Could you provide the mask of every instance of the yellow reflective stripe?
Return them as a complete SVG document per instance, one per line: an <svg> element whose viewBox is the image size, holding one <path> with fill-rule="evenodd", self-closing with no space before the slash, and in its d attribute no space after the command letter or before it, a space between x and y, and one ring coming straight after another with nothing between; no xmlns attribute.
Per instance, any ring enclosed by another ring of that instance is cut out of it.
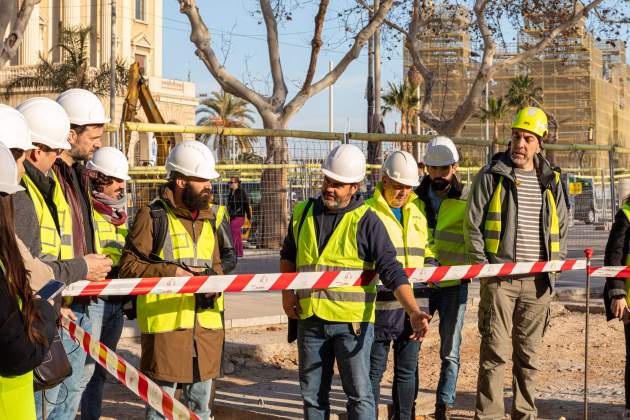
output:
<svg viewBox="0 0 630 420"><path fill-rule="evenodd" d="M114 267L118 267L128 231L126 225L116 226L111 223L102 215L94 209L92 209L92 218L94 222L94 242L96 249L96 253L106 255L112 260Z"/></svg>
<svg viewBox="0 0 630 420"><path fill-rule="evenodd" d="M61 249L61 239L53 217L43 195L28 175L24 175L22 180L28 192L30 198L33 203L40 230L40 240L41 248L39 258L48 261L56 260L60 257Z"/></svg>
<svg viewBox="0 0 630 420"><path fill-rule="evenodd" d="M484 226L484 236L485 250L490 253L496 254L498 252L500 235L502 229L501 214L501 197L503 176L501 176L490 201L487 215Z"/></svg>
<svg viewBox="0 0 630 420"><path fill-rule="evenodd" d="M335 288L331 289L314 290L306 289L298 290L297 295L301 298L310 298L312 293L319 293L318 299L326 299L331 301L344 302L373 302L376 298L376 292L373 293L360 291L356 292L339 291Z"/></svg>

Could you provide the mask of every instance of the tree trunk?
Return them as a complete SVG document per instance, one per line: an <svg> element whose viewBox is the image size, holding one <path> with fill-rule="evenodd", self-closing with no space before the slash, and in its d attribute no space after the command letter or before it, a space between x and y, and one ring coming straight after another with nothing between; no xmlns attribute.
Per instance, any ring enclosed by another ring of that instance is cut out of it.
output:
<svg viewBox="0 0 630 420"><path fill-rule="evenodd" d="M499 152L500 150L501 145L498 143L499 139L499 131L498 124L497 120L493 120L493 155Z"/></svg>
<svg viewBox="0 0 630 420"><path fill-rule="evenodd" d="M260 220L256 232L257 244L261 247L271 249L280 249L287 232L289 220L289 212L287 196L288 172L286 168L263 169L260 186L261 190ZM286 138L278 137L266 137L266 144L267 157L265 163L285 165L289 163L288 144ZM287 128L276 119L267 118L263 120L264 128L269 129L282 129Z"/></svg>

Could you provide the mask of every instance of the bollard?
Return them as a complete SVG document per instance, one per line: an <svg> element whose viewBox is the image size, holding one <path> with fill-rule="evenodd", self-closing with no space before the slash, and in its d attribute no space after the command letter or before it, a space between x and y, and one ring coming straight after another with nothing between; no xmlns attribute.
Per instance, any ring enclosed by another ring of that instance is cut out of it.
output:
<svg viewBox="0 0 630 420"><path fill-rule="evenodd" d="M586 259L586 299L585 322L585 342L584 365L584 412L583 419L588 420L588 354L589 332L590 292L590 280L591 260L593 253L592 248L583 249Z"/></svg>

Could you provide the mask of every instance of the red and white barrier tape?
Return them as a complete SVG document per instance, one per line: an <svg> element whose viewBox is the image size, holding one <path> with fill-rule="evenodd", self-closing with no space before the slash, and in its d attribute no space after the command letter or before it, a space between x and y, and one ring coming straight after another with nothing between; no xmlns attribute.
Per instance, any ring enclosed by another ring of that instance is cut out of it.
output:
<svg viewBox="0 0 630 420"><path fill-rule="evenodd" d="M63 292L63 296L134 295L157 294L234 292L261 291L297 289L321 289L348 286L370 285L375 280L375 272L365 271L329 271L327 272L313 272L227 275L208 276L140 278L105 280L97 282L81 281L70 284ZM563 261L531 262L525 263L485 264L457 266L428 267L416 269L405 269L411 283L438 283L442 281L542 273L586 269L585 260L567 260Z"/></svg>
<svg viewBox="0 0 630 420"><path fill-rule="evenodd" d="M92 338L89 334L68 318L64 316L61 323L68 331L71 337L79 342L86 353L102 366L120 382L168 419L186 420L190 419L199 420L198 416L179 401L175 399L162 390L159 386L114 352L99 341Z"/></svg>
<svg viewBox="0 0 630 420"><path fill-rule="evenodd" d="M603 277L626 278L630 278L630 266L608 266L604 267L590 267L590 273L592 277Z"/></svg>

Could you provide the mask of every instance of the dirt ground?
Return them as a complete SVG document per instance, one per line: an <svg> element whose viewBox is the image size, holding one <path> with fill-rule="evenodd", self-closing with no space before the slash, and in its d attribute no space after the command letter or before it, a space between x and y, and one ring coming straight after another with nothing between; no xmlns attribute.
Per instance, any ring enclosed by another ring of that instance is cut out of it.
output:
<svg viewBox="0 0 630 420"><path fill-rule="evenodd" d="M584 349L584 334L585 318L583 313L571 313L559 304L554 304L552 311L552 320L540 353L540 367L537 403L540 419L583 419ZM623 362L625 357L623 326L619 321L606 322L604 316L599 314L590 316L589 377L589 419L622 419L624 412ZM273 392L287 396L286 412L268 409L270 413L287 418L299 418L299 389L297 385L297 350L292 346L267 359L265 363L234 356L229 362L235 371L221 380L218 386L222 401L229 401L232 407L247 407L246 401L233 397L240 392L256 399L255 393L260 392L258 406L264 406L264 397L271 401ZM478 362L479 340L476 326L475 307L470 309L464 329L458 391L454 419L469 419L473 418ZM434 393L439 374L439 343L436 328L422 346L420 365L421 381L420 414L426 414L432 410ZM143 403L123 387L115 383L113 378L106 388L103 410L103 419L143 419ZM284 336L284 327L262 327L255 331L228 330L228 341L233 336L253 333L270 339ZM138 345L133 342L123 342L119 351L129 362L137 363ZM511 382L511 366L507 366L505 383L506 413L510 412ZM390 359L388 370L382 384L383 388L391 388L392 371ZM287 386L287 391L274 389ZM255 411L264 412L264 408L259 407ZM221 419L220 410L216 418Z"/></svg>

